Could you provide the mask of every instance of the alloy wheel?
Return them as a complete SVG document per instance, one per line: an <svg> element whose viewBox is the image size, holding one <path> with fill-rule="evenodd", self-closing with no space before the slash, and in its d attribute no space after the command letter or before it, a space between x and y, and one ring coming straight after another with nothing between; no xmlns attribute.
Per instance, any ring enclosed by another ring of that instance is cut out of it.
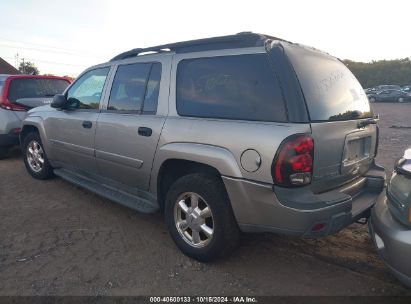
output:
<svg viewBox="0 0 411 304"><path fill-rule="evenodd" d="M174 207L174 219L177 230L186 243L193 247L200 248L207 246L213 238L214 228L214 223L212 211L206 201L199 195L193 192L187 192L180 195L176 201Z"/></svg>
<svg viewBox="0 0 411 304"><path fill-rule="evenodd" d="M43 169L44 163L44 152L41 146L36 140L31 140L33 141L30 141L27 147L27 152L26 154L28 163L31 169L32 170L37 173L41 171Z"/></svg>

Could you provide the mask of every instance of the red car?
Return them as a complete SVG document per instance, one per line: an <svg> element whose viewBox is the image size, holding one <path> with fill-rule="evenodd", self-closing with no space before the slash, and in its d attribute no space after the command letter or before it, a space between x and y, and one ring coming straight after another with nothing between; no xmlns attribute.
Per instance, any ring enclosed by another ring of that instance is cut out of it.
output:
<svg viewBox="0 0 411 304"><path fill-rule="evenodd" d="M55 76L16 75L8 75L0 74L0 159L6 157L9 148L19 144L19 135L22 121L25 116L25 112L32 108L43 105L50 104L54 95L62 93L71 82L68 78Z"/></svg>

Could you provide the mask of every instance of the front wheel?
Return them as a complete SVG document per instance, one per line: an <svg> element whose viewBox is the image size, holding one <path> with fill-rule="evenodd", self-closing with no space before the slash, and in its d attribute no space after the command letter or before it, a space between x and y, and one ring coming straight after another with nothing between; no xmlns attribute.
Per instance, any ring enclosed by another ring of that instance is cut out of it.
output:
<svg viewBox="0 0 411 304"><path fill-rule="evenodd" d="M27 170L32 177L43 180L53 177L53 169L49 163L40 137L38 133L30 133L24 138L22 147L23 149L24 162Z"/></svg>
<svg viewBox="0 0 411 304"><path fill-rule="evenodd" d="M240 232L237 224L223 183L219 177L198 173L184 176L177 180L171 187L166 196L165 211L165 218L168 229L175 243L183 253L190 257L203 262L209 261L228 254L237 246L240 238Z"/></svg>

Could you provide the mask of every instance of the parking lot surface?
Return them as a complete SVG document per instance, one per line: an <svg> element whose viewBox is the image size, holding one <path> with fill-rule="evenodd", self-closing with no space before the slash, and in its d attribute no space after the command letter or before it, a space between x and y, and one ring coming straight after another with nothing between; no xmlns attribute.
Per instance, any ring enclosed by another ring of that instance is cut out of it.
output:
<svg viewBox="0 0 411 304"><path fill-rule="evenodd" d="M0 161L0 295L411 295L411 292L393 278L379 258L368 236L367 226L355 224L335 235L320 239L302 239L269 234L244 235L240 248L232 256L213 263L203 264L185 257L175 246L168 234L161 214L143 215L99 197L57 178L47 181L34 180L26 172L20 154L16 149L10 159ZM374 112L380 115L380 146L377 161L391 171L395 160L401 156L404 149L411 145L411 103L397 104L384 104L373 104Z"/></svg>

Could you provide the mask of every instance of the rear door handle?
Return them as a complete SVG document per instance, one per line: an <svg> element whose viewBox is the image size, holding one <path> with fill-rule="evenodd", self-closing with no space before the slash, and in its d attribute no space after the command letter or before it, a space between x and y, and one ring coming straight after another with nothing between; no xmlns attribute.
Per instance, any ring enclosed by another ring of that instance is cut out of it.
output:
<svg viewBox="0 0 411 304"><path fill-rule="evenodd" d="M86 128L88 129L92 128L92 122L90 121L83 121L82 126L84 127L82 128Z"/></svg>
<svg viewBox="0 0 411 304"><path fill-rule="evenodd" d="M138 130L138 134L142 136L150 137L152 134L152 130L151 128L143 127L139 127Z"/></svg>

